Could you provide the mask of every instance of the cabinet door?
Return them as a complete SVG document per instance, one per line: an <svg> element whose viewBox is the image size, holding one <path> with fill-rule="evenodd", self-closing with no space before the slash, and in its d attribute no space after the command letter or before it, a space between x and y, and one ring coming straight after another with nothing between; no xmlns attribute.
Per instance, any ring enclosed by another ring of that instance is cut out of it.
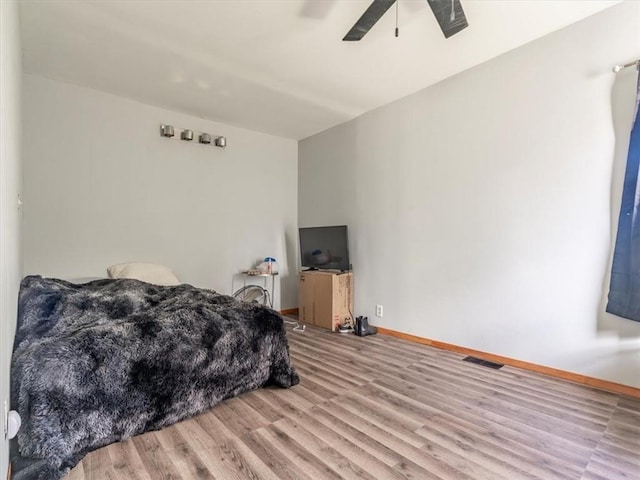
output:
<svg viewBox="0 0 640 480"><path fill-rule="evenodd" d="M314 324L314 293L315 276L306 273L299 275L299 318L302 323Z"/></svg>
<svg viewBox="0 0 640 480"><path fill-rule="evenodd" d="M332 329L333 316L334 312L333 307L333 280L335 276L326 274L324 275L318 275L318 276L315 282L314 295L314 324L323 328Z"/></svg>

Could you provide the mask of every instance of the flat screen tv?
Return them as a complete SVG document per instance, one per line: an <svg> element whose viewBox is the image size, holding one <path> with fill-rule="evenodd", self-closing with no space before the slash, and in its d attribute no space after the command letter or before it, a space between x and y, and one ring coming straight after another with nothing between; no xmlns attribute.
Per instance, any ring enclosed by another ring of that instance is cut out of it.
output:
<svg viewBox="0 0 640 480"><path fill-rule="evenodd" d="M308 227L299 229L301 260L301 266L310 269L333 270L347 271L351 269L348 250L348 244L347 225L340 226Z"/></svg>

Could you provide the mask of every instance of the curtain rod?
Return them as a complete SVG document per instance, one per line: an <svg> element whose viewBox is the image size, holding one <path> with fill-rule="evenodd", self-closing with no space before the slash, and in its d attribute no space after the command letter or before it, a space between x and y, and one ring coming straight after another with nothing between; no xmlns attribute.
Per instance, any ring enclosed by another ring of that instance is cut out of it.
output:
<svg viewBox="0 0 640 480"><path fill-rule="evenodd" d="M635 66L640 69L640 60L635 60L637 61L630 62L626 64L622 65L617 65L611 70L615 73L617 73L624 69L628 68L629 67Z"/></svg>

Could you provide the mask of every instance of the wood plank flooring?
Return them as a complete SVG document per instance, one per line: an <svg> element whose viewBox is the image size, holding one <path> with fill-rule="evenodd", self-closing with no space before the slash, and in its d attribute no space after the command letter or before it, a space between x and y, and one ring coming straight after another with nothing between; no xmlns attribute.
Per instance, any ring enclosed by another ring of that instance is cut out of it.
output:
<svg viewBox="0 0 640 480"><path fill-rule="evenodd" d="M66 480L249 479L464 479L475 480L496 479L593 480L640 479L640 400L505 366L499 371L462 361L463 355L380 335L363 338L307 327L306 333L289 332L291 358L301 377L301 383L289 390L274 388L262 389L228 400L203 414L159 431L147 433L90 453L67 475Z"/></svg>

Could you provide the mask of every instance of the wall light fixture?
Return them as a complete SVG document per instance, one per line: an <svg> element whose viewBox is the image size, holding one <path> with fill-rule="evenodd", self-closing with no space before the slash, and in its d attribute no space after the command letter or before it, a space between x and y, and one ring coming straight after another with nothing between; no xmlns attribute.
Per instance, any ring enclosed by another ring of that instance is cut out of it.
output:
<svg viewBox="0 0 640 480"><path fill-rule="evenodd" d="M173 126L169 125L161 125L161 135L164 137L169 137L169 138L174 136L174 130Z"/></svg>
<svg viewBox="0 0 640 480"><path fill-rule="evenodd" d="M222 148L227 147L227 139L225 136L215 135L205 132L199 132L189 129L176 127L166 124L161 124L160 129L161 136L165 138L188 141L192 141L197 137L199 144L206 145L210 145Z"/></svg>

